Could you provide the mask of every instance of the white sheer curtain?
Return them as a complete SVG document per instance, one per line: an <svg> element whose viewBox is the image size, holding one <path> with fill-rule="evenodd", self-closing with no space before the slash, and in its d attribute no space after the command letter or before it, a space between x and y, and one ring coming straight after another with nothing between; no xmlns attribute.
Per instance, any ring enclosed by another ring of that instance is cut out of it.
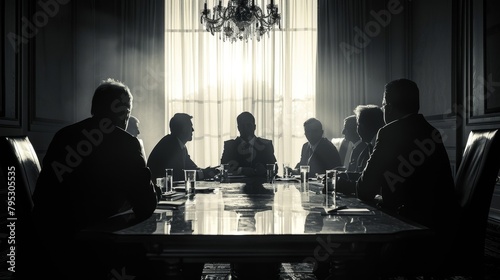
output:
<svg viewBox="0 0 500 280"><path fill-rule="evenodd" d="M250 111L256 118L256 135L273 141L278 164L287 163L294 165L299 161L301 145L306 141L303 131L303 123L307 118L315 116L316 33L317 17L317 4L315 0L289 0L275 1L282 15L282 30L276 29L260 41L254 41L230 43L221 41L217 34L213 36L203 28L200 22L200 12L205 1L167 0L165 18L165 94L166 122L165 133L169 133L168 121L176 112L184 112L193 116L194 133L193 141L187 143L192 159L201 167L219 165L224 141L238 136L236 120L237 115L244 111ZM264 8L269 1L257 0L256 4ZM217 1L209 0L208 5L211 10Z"/></svg>

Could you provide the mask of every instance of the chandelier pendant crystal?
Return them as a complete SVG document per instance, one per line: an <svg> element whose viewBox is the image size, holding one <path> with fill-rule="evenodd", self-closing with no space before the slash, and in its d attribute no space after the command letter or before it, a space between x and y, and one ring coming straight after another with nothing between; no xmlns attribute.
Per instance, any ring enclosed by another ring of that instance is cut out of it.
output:
<svg viewBox="0 0 500 280"><path fill-rule="evenodd" d="M201 22L212 35L219 32L219 40L234 42L238 40L247 42L250 39L256 38L258 42L264 34L269 34L276 24L281 29L280 21L281 19L281 14L279 14L277 5L274 5L274 0L271 0L267 7L267 14L265 14L259 6L255 5L255 0L250 1L248 0L228 0L228 6L224 7L221 0L218 5L213 7L213 13L207 7L207 1L205 1L204 8L201 12Z"/></svg>

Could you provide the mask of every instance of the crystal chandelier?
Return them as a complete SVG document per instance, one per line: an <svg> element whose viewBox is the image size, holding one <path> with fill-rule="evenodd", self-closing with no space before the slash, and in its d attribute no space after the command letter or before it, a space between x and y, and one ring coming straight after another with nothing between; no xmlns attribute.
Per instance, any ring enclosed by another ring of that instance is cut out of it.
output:
<svg viewBox="0 0 500 280"><path fill-rule="evenodd" d="M271 0L267 7L267 14L264 14L261 8L255 5L255 0L252 0L250 6L248 0L228 0L228 6L224 7L221 0L218 5L213 7L213 14L207 7L207 1L205 1L204 8L201 12L201 22L205 27L213 35L218 31L220 40L234 42L238 40L245 41L255 38L259 41L261 37L269 31L273 29L274 25L278 25L281 30L280 22L281 16L278 12L278 7L274 4L274 0Z"/></svg>

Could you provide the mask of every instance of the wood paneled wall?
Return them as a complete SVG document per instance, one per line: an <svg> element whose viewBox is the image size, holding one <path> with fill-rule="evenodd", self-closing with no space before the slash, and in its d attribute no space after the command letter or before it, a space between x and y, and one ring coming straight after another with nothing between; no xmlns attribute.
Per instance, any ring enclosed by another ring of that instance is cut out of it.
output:
<svg viewBox="0 0 500 280"><path fill-rule="evenodd" d="M2 18L2 61L0 86L2 93L0 100L0 135L28 135L41 161L55 132L62 127L90 116L91 99L95 89L102 80L111 77L122 81L130 87L135 98L133 114L143 119L143 139L148 152L164 134L165 120L163 79L157 78L154 89L148 84L151 79L148 70L154 69L159 73L165 72L145 63L141 65L128 63L130 59L141 59L131 53L147 52L126 41L134 35L129 28L134 28L132 20L138 19L125 13L125 1L113 0L81 0L77 1L59 0L36 1L32 0L5 0L0 3ZM150 60L162 65L163 52L161 51ZM163 37L154 39L163 47ZM164 6L160 5L158 13L163 16ZM150 108L148 104L157 104L158 107ZM150 0L149 4L162 1ZM133 5L132 1L127 1L127 5ZM163 34L163 28L156 29ZM158 25L163 25L163 17ZM155 121L146 122L147 118Z"/></svg>

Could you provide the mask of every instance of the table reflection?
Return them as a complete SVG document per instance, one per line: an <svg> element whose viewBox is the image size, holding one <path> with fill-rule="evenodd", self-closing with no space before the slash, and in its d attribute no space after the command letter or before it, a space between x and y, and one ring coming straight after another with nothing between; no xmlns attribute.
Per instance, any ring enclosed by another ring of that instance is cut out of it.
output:
<svg viewBox="0 0 500 280"><path fill-rule="evenodd" d="M137 225L120 230L116 233L128 234L181 235L276 235L347 234L368 233L372 234L398 231L418 228L410 225L394 217L385 214L379 211L370 216L348 216L322 215L318 209L331 206L323 195L311 184L312 191L308 188L302 189L299 183L285 182L273 183L253 182L228 183L200 182L209 185L215 191L207 193L198 193L186 200L185 204L177 209L168 211L157 209L155 214L149 219ZM337 200L338 205L345 205L349 207L368 207L356 199L342 197Z"/></svg>
<svg viewBox="0 0 500 280"><path fill-rule="evenodd" d="M192 234L235 234L305 234L306 221L309 211L305 209L309 201L309 189L302 191L294 184L271 184L258 182L251 182L224 184L218 184L213 193L201 193L189 198L181 209L174 211L183 213L183 220L179 220L178 213L174 213L167 230L165 230L165 225L161 225L162 221L157 221L157 230L153 233L174 234L182 233L186 234L190 230Z"/></svg>

